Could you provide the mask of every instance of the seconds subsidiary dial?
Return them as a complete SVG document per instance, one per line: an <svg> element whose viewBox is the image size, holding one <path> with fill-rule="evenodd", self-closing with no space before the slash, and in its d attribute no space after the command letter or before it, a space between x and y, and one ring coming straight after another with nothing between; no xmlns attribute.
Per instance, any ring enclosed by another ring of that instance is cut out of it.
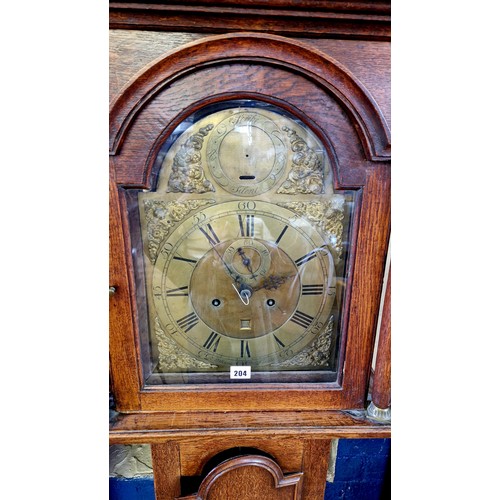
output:
<svg viewBox="0 0 500 500"><path fill-rule="evenodd" d="M314 340L327 323L335 297L335 272L332 255L323 237L311 224L288 209L263 201L230 201L205 208L182 222L161 245L152 275L152 296L160 325L178 345L196 358L218 366L221 371L234 364L251 364L255 370L290 358L298 353Z"/></svg>

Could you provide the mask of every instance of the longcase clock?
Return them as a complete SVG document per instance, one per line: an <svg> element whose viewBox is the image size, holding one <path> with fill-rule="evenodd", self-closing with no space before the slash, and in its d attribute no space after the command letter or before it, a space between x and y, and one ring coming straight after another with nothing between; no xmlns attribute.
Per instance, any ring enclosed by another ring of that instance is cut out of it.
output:
<svg viewBox="0 0 500 500"><path fill-rule="evenodd" d="M330 442L333 437L388 437L389 428L375 402L367 416L367 400L389 233L390 144L386 121L374 97L348 69L312 44L266 33L238 33L203 36L157 58L134 76L112 102L110 131L111 305L110 361L112 388L118 415L111 428L112 443L152 443L157 498L255 498L287 498L321 498ZM230 494L234 482L261 486ZM386 349L380 349L378 363L387 367Z"/></svg>

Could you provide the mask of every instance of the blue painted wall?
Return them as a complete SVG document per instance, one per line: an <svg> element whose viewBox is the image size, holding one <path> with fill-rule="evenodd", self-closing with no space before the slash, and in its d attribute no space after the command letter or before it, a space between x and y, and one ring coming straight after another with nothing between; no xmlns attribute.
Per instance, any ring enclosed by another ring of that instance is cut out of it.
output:
<svg viewBox="0 0 500 500"><path fill-rule="evenodd" d="M325 500L386 500L390 498L390 439L341 439L338 444L334 482L326 484ZM128 479L110 478L110 500L155 500L152 476L143 478Z"/></svg>
<svg viewBox="0 0 500 500"><path fill-rule="evenodd" d="M334 481L333 483L327 483L325 495L325 500L385 500L390 498L390 439L340 439L338 445Z"/></svg>
<svg viewBox="0 0 500 500"><path fill-rule="evenodd" d="M137 478L132 479L110 478L109 495L110 500L155 500L153 476L149 477Z"/></svg>

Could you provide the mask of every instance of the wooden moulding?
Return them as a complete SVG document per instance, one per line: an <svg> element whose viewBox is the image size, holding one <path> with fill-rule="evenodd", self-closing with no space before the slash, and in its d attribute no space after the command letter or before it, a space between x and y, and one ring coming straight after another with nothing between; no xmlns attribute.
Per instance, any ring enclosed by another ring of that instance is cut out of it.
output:
<svg viewBox="0 0 500 500"><path fill-rule="evenodd" d="M359 416L342 411L289 411L285 412L205 412L120 414L110 424L110 444L164 443L170 441L180 441L196 439L231 438L249 438L282 439L288 437L306 437L310 439L355 438L390 438L390 425L370 423L360 411Z"/></svg>
<svg viewBox="0 0 500 500"><path fill-rule="evenodd" d="M377 104L369 93L353 74L332 58L306 44L278 36L250 33L239 33L235 34L210 37L187 44L171 53L166 57L156 61L147 66L127 88L111 103L110 122L110 153L117 156L125 136L130 126L141 111L157 94L187 74L203 67L231 61L264 63L294 71L303 76L311 79L318 85L334 96L355 123L367 157L373 161L388 161L390 157L390 133L387 125Z"/></svg>
<svg viewBox="0 0 500 500"><path fill-rule="evenodd" d="M237 1L225 0L214 6L207 2L196 2L195 6L183 1L176 4L153 2L110 2L109 13L109 20L111 29L134 29L164 31L193 31L215 33L245 30L295 36L334 36L338 38L352 38L370 40L390 40L390 2L341 2L311 1L293 2L288 0L254 1Z"/></svg>
<svg viewBox="0 0 500 500"><path fill-rule="evenodd" d="M244 9L262 8L265 10L276 8L280 9L309 10L321 10L327 12L355 12L385 15L390 14L390 0L384 0L286 0L217 0L217 3L212 0L185 0L182 2L178 2L176 7L183 7L186 9L201 9L209 7L216 3L219 10L222 7L237 7ZM110 4L117 5L143 6L144 8L163 7L169 7L164 4L175 4L175 2L169 2L165 0L124 0L121 2L110 2Z"/></svg>
<svg viewBox="0 0 500 500"><path fill-rule="evenodd" d="M138 394L140 390L140 384L136 374L139 368L134 349L134 339L133 332L130 327L133 321L133 303L130 298L129 289L131 285L127 273L122 271L127 267L125 256L122 250L125 244L124 237L120 225L120 206L118 200L118 192L113 178L110 178L109 191L110 214L116 214L110 217L109 228L109 283L115 291L109 306L110 336L110 352L121 352L121 358L127 360L129 369L125 370L116 363L110 363L110 372L114 396L126 407L136 408L140 406L140 400Z"/></svg>
<svg viewBox="0 0 500 500"><path fill-rule="evenodd" d="M181 476L203 476L206 472L208 463L215 463L233 456L244 454L251 454L258 450L260 455L271 457L280 464L284 473L291 473L302 469L304 454L304 447L307 442L298 437L288 437L278 440L270 440L248 437L238 437L237 442L231 437L222 438L216 435L209 438L205 437L202 441L194 440L186 440L178 442L181 459ZM331 439L327 442L331 445ZM313 443L318 443L315 439Z"/></svg>
<svg viewBox="0 0 500 500"><path fill-rule="evenodd" d="M225 461L213 469L203 480L197 493L187 496L177 497L177 500L196 500L212 498L222 499L235 492L235 484L237 484L238 498L244 499L255 498L255 491L258 491L262 498L274 498L278 500L301 500L301 496L303 473L290 474L285 476L280 466L272 459L256 455L246 455Z"/></svg>

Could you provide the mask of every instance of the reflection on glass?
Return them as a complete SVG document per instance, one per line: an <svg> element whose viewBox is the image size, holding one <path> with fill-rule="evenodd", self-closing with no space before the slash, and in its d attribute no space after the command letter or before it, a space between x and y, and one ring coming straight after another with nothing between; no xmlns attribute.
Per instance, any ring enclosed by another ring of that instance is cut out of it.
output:
<svg viewBox="0 0 500 500"><path fill-rule="evenodd" d="M146 384L183 383L229 383L229 366L251 366L252 379L244 382L332 382L336 380L343 327L342 320L350 229L355 193L351 191L334 192L330 156L317 136L299 120L273 106L255 101L230 101L196 113L180 124L161 149L153 171L154 186L150 192L126 191L133 247L143 371Z"/></svg>

